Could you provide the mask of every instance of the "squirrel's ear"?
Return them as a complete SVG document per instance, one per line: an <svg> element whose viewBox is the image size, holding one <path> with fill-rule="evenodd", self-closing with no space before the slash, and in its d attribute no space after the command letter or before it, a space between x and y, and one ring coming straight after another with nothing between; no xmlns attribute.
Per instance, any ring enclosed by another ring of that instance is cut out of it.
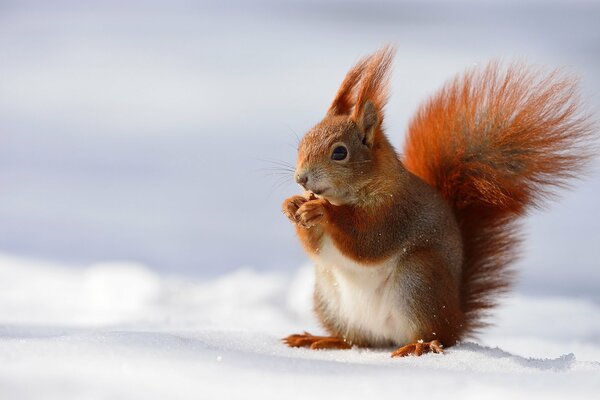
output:
<svg viewBox="0 0 600 400"><path fill-rule="evenodd" d="M354 109L351 117L361 130L364 135L363 139L367 145L372 146L377 129L381 126L384 117L383 110L388 98L389 76L392 62L395 51L393 47L388 46L381 49L371 56L363 72L360 87L357 91L357 95Z"/></svg>
<svg viewBox="0 0 600 400"><path fill-rule="evenodd" d="M360 60L348 73L340 86L336 95L328 110L327 115L349 115L355 104L355 88L359 82L370 60L370 56Z"/></svg>
<svg viewBox="0 0 600 400"><path fill-rule="evenodd" d="M375 133L376 129L379 124L378 112L374 105L372 101L367 100L362 108L362 112L361 114L356 122L361 132L361 141L366 145L371 148L373 146Z"/></svg>

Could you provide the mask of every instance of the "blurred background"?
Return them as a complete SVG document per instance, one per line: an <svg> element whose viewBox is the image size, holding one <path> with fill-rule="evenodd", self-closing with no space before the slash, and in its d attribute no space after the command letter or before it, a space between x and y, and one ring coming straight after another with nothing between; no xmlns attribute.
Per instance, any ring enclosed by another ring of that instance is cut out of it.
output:
<svg viewBox="0 0 600 400"><path fill-rule="evenodd" d="M523 60L550 68L561 67L581 77L582 97L590 112L599 113L600 96L600 2L584 1L318 1L193 2L183 1L0 1L0 253L64 262L76 267L93 262L115 260L142 262L162 274L212 278L246 265L261 270L294 270L307 260L280 209L281 200L298 191L291 178L269 169L281 162L294 165L297 139L322 117L346 71L358 58L389 42L398 46L386 124L388 133L400 152L405 130L416 107L455 73L492 59ZM597 160L590 175L543 212L536 212L524 223L527 236L517 290L522 293L569 295L600 301L600 213L596 207L600 194L600 165Z"/></svg>

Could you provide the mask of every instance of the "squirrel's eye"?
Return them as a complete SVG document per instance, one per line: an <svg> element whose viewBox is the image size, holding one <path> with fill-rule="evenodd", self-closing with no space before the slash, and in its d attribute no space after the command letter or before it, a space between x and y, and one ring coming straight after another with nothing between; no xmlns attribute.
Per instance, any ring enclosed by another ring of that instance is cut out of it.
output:
<svg viewBox="0 0 600 400"><path fill-rule="evenodd" d="M338 146L336 147L335 147L332 153L331 158L333 160L339 161L343 160L347 157L348 153L346 147L342 146Z"/></svg>

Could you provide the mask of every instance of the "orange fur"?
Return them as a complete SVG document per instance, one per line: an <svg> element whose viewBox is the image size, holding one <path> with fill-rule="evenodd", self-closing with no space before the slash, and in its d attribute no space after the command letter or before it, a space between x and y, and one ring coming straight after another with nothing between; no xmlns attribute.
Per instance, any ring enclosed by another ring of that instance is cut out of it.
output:
<svg viewBox="0 0 600 400"><path fill-rule="evenodd" d="M466 317L464 334L470 333L483 326L481 313L495 304L498 294L504 291L511 283L510 263L517 257L519 241L517 219L532 207L540 207L555 187L565 186L568 180L579 175L592 153L585 147L590 144L592 131L589 119L579 113L575 82L556 71L547 75L515 64L504 68L494 62L480 70L473 70L451 81L419 109L410 126L404 149L404 164L408 169L438 190L454 209L462 234L465 258L462 277L461 302Z"/></svg>

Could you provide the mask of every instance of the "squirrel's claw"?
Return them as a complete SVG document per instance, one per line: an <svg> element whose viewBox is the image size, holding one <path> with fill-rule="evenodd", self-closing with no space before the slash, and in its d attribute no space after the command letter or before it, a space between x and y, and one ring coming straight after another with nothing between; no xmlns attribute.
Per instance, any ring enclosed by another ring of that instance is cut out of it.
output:
<svg viewBox="0 0 600 400"><path fill-rule="evenodd" d="M424 342L421 340L414 343L403 346L392 352L391 357L404 357L409 355L420 356L423 354L431 352L439 354L443 354L443 346L439 340L435 340L428 342Z"/></svg>
<svg viewBox="0 0 600 400"><path fill-rule="evenodd" d="M318 200L311 200L306 202L300 206L295 215L297 221L301 226L305 228L309 228L318 224L324 219L325 215L325 209L322 200L316 199Z"/></svg>
<svg viewBox="0 0 600 400"><path fill-rule="evenodd" d="M316 197L311 193L303 195L296 195L286 199L283 203L282 208L283 213L291 222L299 225L307 229L320 223L323 219L325 215L325 209L323 206L323 200Z"/></svg>
<svg viewBox="0 0 600 400"><path fill-rule="evenodd" d="M342 339L337 337L323 336L315 336L305 331L303 334L294 334L282 339L282 342L291 347L308 347L313 350L326 349L349 349L352 347L349 343Z"/></svg>
<svg viewBox="0 0 600 400"><path fill-rule="evenodd" d="M300 195L296 195L286 199L283 203L282 208L283 214L293 223L298 223L298 218L297 220L296 214L298 210L302 205L308 201L306 197Z"/></svg>

